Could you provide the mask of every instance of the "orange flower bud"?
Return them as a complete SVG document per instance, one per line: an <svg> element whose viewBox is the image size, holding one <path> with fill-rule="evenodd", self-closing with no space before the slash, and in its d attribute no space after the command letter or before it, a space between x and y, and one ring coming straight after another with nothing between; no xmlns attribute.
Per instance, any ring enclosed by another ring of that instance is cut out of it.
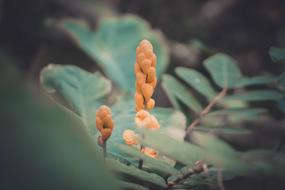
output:
<svg viewBox="0 0 285 190"><path fill-rule="evenodd" d="M155 54L154 55L153 53L152 62L151 66L156 68L157 60L157 58Z"/></svg>
<svg viewBox="0 0 285 190"><path fill-rule="evenodd" d="M126 144L129 145L135 145L139 144L138 137L138 135L132 130L128 130L130 129L126 130L123 132L123 138Z"/></svg>
<svg viewBox="0 0 285 190"><path fill-rule="evenodd" d="M151 98L147 101L146 107L149 111L150 110L154 108L155 104L155 100Z"/></svg>
<svg viewBox="0 0 285 190"><path fill-rule="evenodd" d="M134 69L135 74L136 73L141 72L140 67L137 62L136 64L135 62Z"/></svg>
<svg viewBox="0 0 285 190"><path fill-rule="evenodd" d="M103 141L105 141L111 136L112 132L114 126L111 114L111 111L109 107L102 105L96 112L96 126L99 131L100 131L102 138Z"/></svg>
<svg viewBox="0 0 285 190"><path fill-rule="evenodd" d="M139 72L137 73L136 74L136 79L139 86L140 84L140 86L144 84L146 80L146 75L144 73L140 72Z"/></svg>
<svg viewBox="0 0 285 190"><path fill-rule="evenodd" d="M145 59L141 62L140 63L140 67L141 67L143 72L147 74L151 66L151 61L149 59Z"/></svg>
<svg viewBox="0 0 285 190"><path fill-rule="evenodd" d="M155 80L156 80L156 69L154 67L150 67L149 71L148 69L147 78L147 82L150 83Z"/></svg>
<svg viewBox="0 0 285 190"><path fill-rule="evenodd" d="M145 147L140 151L150 157L155 158L158 156L158 152L155 150L151 148Z"/></svg>
<svg viewBox="0 0 285 190"><path fill-rule="evenodd" d="M152 85L145 83L141 86L141 89L142 93L145 98L146 101L148 101L151 97L154 91L154 89Z"/></svg>
<svg viewBox="0 0 285 190"><path fill-rule="evenodd" d="M153 88L155 88L157 84L157 79L156 78L150 83Z"/></svg>
<svg viewBox="0 0 285 190"><path fill-rule="evenodd" d="M136 92L135 95L136 109L136 111L142 110L144 107L144 99L142 95L140 93Z"/></svg>
<svg viewBox="0 0 285 190"><path fill-rule="evenodd" d="M138 64L144 60L145 58L145 54L144 53L140 53L137 55L137 59L136 60Z"/></svg>
<svg viewBox="0 0 285 190"><path fill-rule="evenodd" d="M137 127L142 128L153 129L151 130L159 129L160 127L160 126L157 120L154 116L150 114L146 111L144 110L142 110L138 112L137 113L135 117L135 122L137 126Z"/></svg>

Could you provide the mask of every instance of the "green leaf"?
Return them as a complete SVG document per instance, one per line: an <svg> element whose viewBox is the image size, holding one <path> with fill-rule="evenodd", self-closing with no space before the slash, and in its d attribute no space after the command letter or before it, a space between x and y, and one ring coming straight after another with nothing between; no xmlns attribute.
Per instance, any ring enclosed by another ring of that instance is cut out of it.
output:
<svg viewBox="0 0 285 190"><path fill-rule="evenodd" d="M285 60L285 48L283 48L271 47L269 51L270 56L273 62L285 61L283 60Z"/></svg>
<svg viewBox="0 0 285 190"><path fill-rule="evenodd" d="M86 126L88 126L91 132L93 132L95 128L95 114L96 110L102 103L105 97L111 90L111 83L98 72L94 74L93 73L89 73L75 66L68 65L64 66L58 65L49 65L43 69L41 73L41 82L48 92L52 93L56 92L66 100L66 101L71 107L81 118Z"/></svg>
<svg viewBox="0 0 285 190"><path fill-rule="evenodd" d="M241 122L253 120L259 118L260 115L267 112L267 110L262 108L230 108L232 109L227 109L215 111L213 111L209 113L201 119L201 123L204 125L213 126L226 126L239 123Z"/></svg>
<svg viewBox="0 0 285 190"><path fill-rule="evenodd" d="M224 100L234 100L251 101L259 101L274 100L276 101L281 99L284 98L284 95L281 93L277 91L271 90L250 90L252 91L248 91L231 95L224 97Z"/></svg>
<svg viewBox="0 0 285 190"><path fill-rule="evenodd" d="M276 79L276 77L268 76L258 76L249 78L247 77L243 77L236 82L236 87L241 87L255 85L262 85L271 83L275 81Z"/></svg>
<svg viewBox="0 0 285 190"><path fill-rule="evenodd" d="M142 144L146 146L151 147L161 152L170 158L181 162L187 165L194 165L195 162L203 158L205 154L205 151L199 147L195 145L188 143L180 142L174 139L164 135L158 132L153 132L143 131L144 135L145 133L145 138L141 139Z"/></svg>
<svg viewBox="0 0 285 190"><path fill-rule="evenodd" d="M118 145L118 148L125 153L130 156L134 158L141 159L143 160L143 169L147 170L151 172L156 173L162 176L167 176L175 173L177 170L166 163L160 160L156 159L154 159L146 155L141 153L139 150L127 145Z"/></svg>
<svg viewBox="0 0 285 190"><path fill-rule="evenodd" d="M7 76L0 75L1 87L0 96L2 101L0 110L1 116L0 138L1 140L1 153L5 155L1 161L1 176L5 178L1 183L0 187L10 187L13 189L108 189L112 190L117 189L113 179L107 172L100 155L93 140L87 131L80 119L56 104L35 87L30 84L22 83L26 79L18 78L20 74Z"/></svg>
<svg viewBox="0 0 285 190"><path fill-rule="evenodd" d="M175 69L176 74L181 78L188 84L191 86L200 93L206 97L207 97L208 100L211 100L217 94L211 85L207 78L200 73L192 69L188 69L183 67L179 67Z"/></svg>
<svg viewBox="0 0 285 190"><path fill-rule="evenodd" d="M198 126L194 129L195 131L208 132L220 134L229 135L247 135L251 133L251 131L249 129L233 127L229 127L213 126Z"/></svg>
<svg viewBox="0 0 285 190"><path fill-rule="evenodd" d="M278 88L279 89L284 92L285 92L285 72L283 72L277 79L276 83Z"/></svg>
<svg viewBox="0 0 285 190"><path fill-rule="evenodd" d="M237 152L231 147L228 144L214 136L206 133L196 132L194 132L191 137L191 140L195 143L202 147L204 147L208 151L213 153L218 154L221 156L238 156L238 152Z"/></svg>
<svg viewBox="0 0 285 190"><path fill-rule="evenodd" d="M189 143L181 142L177 141L158 132L151 131L147 131L143 130L144 138L140 139L141 143L146 146L151 147L161 152L170 158L179 161L184 164L190 166L194 165L195 161L201 160L208 164L211 164L228 170L236 174L246 174L252 171L246 162L244 162L237 157L230 154L226 154L220 155L204 149L195 145Z"/></svg>
<svg viewBox="0 0 285 190"><path fill-rule="evenodd" d="M107 159L106 161L108 166L110 166L114 172L120 176L121 176L122 179L129 180L132 182L135 180L137 180L139 184L149 187L153 186L157 187L161 187L165 188L166 186L165 180L157 174L146 172L137 168L133 166L128 166L117 161L112 159Z"/></svg>
<svg viewBox="0 0 285 190"><path fill-rule="evenodd" d="M184 85L183 85L173 77L165 74L166 75L163 75L162 83L166 85L163 85L178 99L190 108L196 112L198 112L202 111L202 107L192 94L186 89Z"/></svg>
<svg viewBox="0 0 285 190"><path fill-rule="evenodd" d="M235 87L237 82L242 76L242 74L240 70L237 65L238 65L236 61L230 57L224 54L217 54L210 57L203 62L203 63L205 67L208 71L216 84L221 88L227 87L228 88L233 88Z"/></svg>
<svg viewBox="0 0 285 190"><path fill-rule="evenodd" d="M96 31L91 31L85 23L73 22L68 21L64 23L64 27L82 49L102 67L104 71L109 78L123 89L133 93L135 86L135 80L134 69L136 49L137 46L141 40L146 39L150 40L154 47L154 51L157 56L157 73L158 79L165 70L168 64L169 57L167 48L159 34L161 34L150 29L149 24L141 18L134 16L122 16L124 17L105 18L101 20Z"/></svg>
<svg viewBox="0 0 285 190"><path fill-rule="evenodd" d="M145 187L137 184L124 181L118 180L117 179L116 183L121 189L128 190L147 190L149 189Z"/></svg>

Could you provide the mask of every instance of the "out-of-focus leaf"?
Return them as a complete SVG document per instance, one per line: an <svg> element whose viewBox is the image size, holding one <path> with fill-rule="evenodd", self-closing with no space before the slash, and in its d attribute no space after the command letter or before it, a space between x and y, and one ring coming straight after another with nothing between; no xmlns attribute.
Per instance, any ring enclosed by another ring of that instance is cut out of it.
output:
<svg viewBox="0 0 285 190"><path fill-rule="evenodd" d="M277 102L279 110L280 109L284 114L285 112L285 98L283 99L282 99Z"/></svg>
<svg viewBox="0 0 285 190"><path fill-rule="evenodd" d="M128 155L138 159L142 159L144 164L143 165L144 169L149 171L152 172L157 173L162 176L168 176L176 172L177 172L177 170L166 163L160 160L154 159L141 153L139 150L140 149L136 149L127 145L118 145L118 148L122 151Z"/></svg>
<svg viewBox="0 0 285 190"><path fill-rule="evenodd" d="M172 89L171 84L166 82L162 82L161 84L162 84L163 89L166 93L170 101L174 108L178 110L182 110L182 107L179 102L176 98L174 92L170 89Z"/></svg>
<svg viewBox="0 0 285 190"><path fill-rule="evenodd" d="M285 93L285 72L283 72L278 78L276 82L277 83L277 87L282 91Z"/></svg>
<svg viewBox="0 0 285 190"><path fill-rule="evenodd" d="M199 132L192 133L191 140L200 146L208 150L206 151L212 152L221 156L238 156L238 152L237 152L225 142L219 139L213 135L208 134Z"/></svg>
<svg viewBox="0 0 285 190"><path fill-rule="evenodd" d="M272 100L276 100L276 101L281 99L284 98L284 95L281 93L277 91L271 90L250 90L252 91L248 91L231 95L225 97L224 99L227 100L234 100L251 101L259 101Z"/></svg>
<svg viewBox="0 0 285 190"><path fill-rule="evenodd" d="M251 168L247 164L247 163L240 160L239 157L227 154L222 155L211 152L195 145L183 142L180 142L159 133L160 132L147 131L143 131L145 137L140 141L146 146L151 147L165 154L165 155L186 165L193 166L196 161L200 160L205 162L205 163L214 165L230 171L234 174L243 174L245 175L251 172Z"/></svg>
<svg viewBox="0 0 285 190"><path fill-rule="evenodd" d="M267 110L262 108L230 108L232 109L227 109L223 110L213 111L209 113L201 119L201 121L204 125L213 126L226 126L242 122L247 121L253 120L257 118L262 114L267 112Z"/></svg>
<svg viewBox="0 0 285 190"><path fill-rule="evenodd" d="M258 76L249 78L247 77L243 77L236 82L236 87L241 87L253 85L259 85L268 84L274 82L276 79L276 77L270 76Z"/></svg>
<svg viewBox="0 0 285 190"><path fill-rule="evenodd" d="M200 93L206 97L207 97L208 100L211 100L217 94L211 85L207 78L200 73L192 69L182 68L184 67L179 67L175 69L176 74L181 78L188 84L191 86Z"/></svg>
<svg viewBox="0 0 285 190"><path fill-rule="evenodd" d="M196 99L185 87L184 85L183 85L173 77L165 74L166 75L163 75L162 83L166 85L163 85L178 99L190 108L196 112L198 112L202 111L202 107Z"/></svg>
<svg viewBox="0 0 285 190"><path fill-rule="evenodd" d="M137 180L139 184L149 187L153 186L162 188L161 187L165 188L166 186L165 180L163 178L156 174L147 172L136 168L137 167L132 166L128 166L117 161L112 159L107 159L106 161L107 165L111 167L113 171L117 174L123 179L132 181Z"/></svg>
<svg viewBox="0 0 285 190"><path fill-rule="evenodd" d="M196 128L195 126L195 131L208 132L216 133L220 134L231 135L247 135L251 133L251 130L243 128L229 127L213 126L197 126Z"/></svg>
<svg viewBox="0 0 285 190"><path fill-rule="evenodd" d="M163 133L177 140L183 141L184 140L186 124L186 119L185 115L181 112L170 108L164 108L156 107L158 108L153 109L152 113L158 120L161 127L160 130Z"/></svg>
<svg viewBox="0 0 285 190"><path fill-rule="evenodd" d="M88 126L91 132L94 132L95 122L95 113L97 108L101 105L103 101L105 96L111 91L111 83L98 72L94 74L93 73L89 73L75 66L68 65L64 66L58 65L49 65L43 69L41 73L41 81L44 87L51 93L56 92L63 97L72 108L82 119L85 125Z"/></svg>
<svg viewBox="0 0 285 190"><path fill-rule="evenodd" d="M17 78L20 74L16 75L7 75L3 78L1 74L1 89L0 93L1 101L1 117L0 148L2 153L0 174L3 180L1 180L0 189L38 189L47 190L51 189L55 190L70 189L80 190L85 189L117 189L111 176L107 173L100 155L94 143L80 119L73 114L60 107L31 85L23 84L24 79Z"/></svg>
<svg viewBox="0 0 285 190"><path fill-rule="evenodd" d="M285 48L283 48L271 47L269 51L270 56L273 62L285 61Z"/></svg>
<svg viewBox="0 0 285 190"><path fill-rule="evenodd" d="M141 139L141 142L146 146L152 147L157 150L163 153L172 159L177 160L187 165L194 165L195 162L203 158L205 153L203 149L199 147L192 144L177 141L172 138L169 137L159 133L160 132L153 132L143 131L145 134L145 138Z"/></svg>
<svg viewBox="0 0 285 190"><path fill-rule="evenodd" d="M242 76L242 74L240 70L237 65L236 61L230 57L224 54L216 54L206 59L203 63L206 69L207 69L214 81L219 87L223 88L225 87L230 88L234 88L237 82Z"/></svg>
<svg viewBox="0 0 285 190"><path fill-rule="evenodd" d="M134 67L135 61L136 48L140 41L144 39L150 40L154 47L154 51L157 56L157 73L158 79L165 70L168 64L169 57L167 48L163 41L161 36L156 32L150 29L149 24L141 18L134 16L122 16L124 17L105 18L100 21L96 31L91 31L86 24L68 21L64 23L64 27L82 49L96 61L103 69L107 76L123 89L130 92L134 91L135 83Z"/></svg>
<svg viewBox="0 0 285 190"><path fill-rule="evenodd" d="M118 180L117 179L116 183L121 189L128 190L148 190L148 188L144 187L144 186L129 182Z"/></svg>
<svg viewBox="0 0 285 190"><path fill-rule="evenodd" d="M276 178L283 180L285 176L283 168L285 167L285 154L282 152L276 152L268 150L252 150L242 154L241 160L248 162L251 166L256 175L263 177L270 177L274 176Z"/></svg>

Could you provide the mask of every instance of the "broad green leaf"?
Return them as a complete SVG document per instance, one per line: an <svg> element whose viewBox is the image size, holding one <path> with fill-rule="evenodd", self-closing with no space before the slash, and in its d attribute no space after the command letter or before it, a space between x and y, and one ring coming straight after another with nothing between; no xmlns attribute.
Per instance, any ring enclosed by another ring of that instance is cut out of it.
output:
<svg viewBox="0 0 285 190"><path fill-rule="evenodd" d="M215 111L213 111L209 113L201 119L201 123L208 126L228 126L234 124L240 123L241 122L248 121L256 119L262 114L267 112L267 110L262 108L230 108L232 109L227 109Z"/></svg>
<svg viewBox="0 0 285 190"><path fill-rule="evenodd" d="M162 82L161 84L163 89L167 95L167 96L169 99L169 100L174 108L178 110L182 110L182 106L181 106L179 101L176 99L175 95L171 89L172 89L171 84L166 82Z"/></svg>
<svg viewBox="0 0 285 190"><path fill-rule="evenodd" d="M285 61L285 48L283 48L271 47L269 51L270 56L273 62Z"/></svg>
<svg viewBox="0 0 285 190"><path fill-rule="evenodd" d="M202 148L192 144L177 141L158 132L151 131L143 131L145 137L140 140L146 146L151 147L163 153L172 159L179 161L184 164L190 166L194 165L196 161L200 160L208 164L212 164L221 168L226 169L236 174L247 174L251 172L251 168L247 164L247 163L240 160L239 157L227 154L221 155L206 150Z"/></svg>
<svg viewBox="0 0 285 190"><path fill-rule="evenodd" d="M145 133L145 138L141 139L142 143L146 146L152 147L160 152L164 153L164 154L172 159L177 160L187 165L194 165L195 162L204 158L205 152L203 149L195 145L183 142L180 142L174 139L164 135L158 132L153 132L143 131L144 135Z"/></svg>
<svg viewBox="0 0 285 190"><path fill-rule="evenodd" d="M91 31L86 24L77 22L66 21L63 26L81 48L85 52L99 64L103 69L107 76L121 88L130 92L134 92L135 82L134 68L135 60L136 48L140 41L144 39L150 40L154 47L154 51L157 56L157 73L158 79L165 70L168 64L169 55L166 47L158 33L150 29L149 24L141 18L134 16L125 16L121 17L103 18L99 23L96 31Z"/></svg>
<svg viewBox="0 0 285 190"><path fill-rule="evenodd" d="M231 147L226 143L213 135L205 133L198 132L194 132L191 136L191 140L193 140L193 142L206 149L208 150L206 151L212 152L221 156L238 156L238 152L237 152Z"/></svg>
<svg viewBox="0 0 285 190"><path fill-rule="evenodd" d="M224 54L216 54L206 59L203 63L206 69L207 69L215 83L221 88L227 87L228 88L233 88L235 87L237 82L242 76L242 74L240 70L237 65L238 65L236 61L232 58Z"/></svg>
<svg viewBox="0 0 285 190"><path fill-rule="evenodd" d="M117 161L112 159L107 159L106 162L109 167L111 167L112 170L122 178L126 180L130 180L132 182L135 180L137 180L139 184L149 187L153 186L162 188L161 187L165 188L166 187L166 183L164 179L158 175L156 174L147 172L139 169L133 166L128 166Z"/></svg>
<svg viewBox="0 0 285 190"><path fill-rule="evenodd" d="M186 89L184 85L183 85L177 80L173 77L165 74L166 75L163 75L162 83L166 85L163 85L178 99L190 108L196 112L198 112L202 111L202 107L200 104L190 92Z"/></svg>
<svg viewBox="0 0 285 190"><path fill-rule="evenodd" d="M206 97L207 97L208 100L211 100L217 94L211 85L207 78L197 71L196 71L192 69L188 69L183 67L179 67L175 69L176 74L185 81L185 82L191 86L200 93Z"/></svg>
<svg viewBox="0 0 285 190"><path fill-rule="evenodd" d="M252 91L248 91L231 95L224 97L225 100L234 100L251 101L261 101L270 100L274 100L276 101L281 99L284 98L284 95L281 93L277 91L271 90L250 90Z"/></svg>
<svg viewBox="0 0 285 190"><path fill-rule="evenodd" d="M105 97L111 90L111 83L98 72L94 74L95 73L89 73L75 66L68 65L64 66L58 65L49 65L43 69L41 73L41 82L48 92L52 93L56 92L66 100L66 101L71 107L82 119L85 125L89 127L90 131L93 132L95 125L95 114L96 110L102 103Z"/></svg>
<svg viewBox="0 0 285 190"><path fill-rule="evenodd" d="M241 87L253 85L259 85L268 84L273 82L277 79L275 77L269 76L257 76L249 78L247 77L243 77L236 82L236 87Z"/></svg>
<svg viewBox="0 0 285 190"><path fill-rule="evenodd" d="M156 159L154 159L144 154L143 154L137 149L133 147L126 145L118 145L118 148L125 153L130 156L138 159L142 159L144 164L143 165L144 168L142 169L148 170L151 172L156 173L162 176L167 176L175 173L177 170L166 163L160 160Z"/></svg>
<svg viewBox="0 0 285 190"><path fill-rule="evenodd" d="M128 190L148 190L148 188L144 187L144 186L129 182L118 180L117 179L116 183L121 189Z"/></svg>
<svg viewBox="0 0 285 190"><path fill-rule="evenodd" d="M23 83L26 79L18 78L20 74L15 75L1 75L1 89L0 93L1 101L1 125L0 129L1 149L2 156L1 163L1 175L3 179L0 186L2 190L10 187L13 189L73 189L79 190L84 189L108 189L112 190L117 189L113 179L107 172L100 155L91 137L80 119L74 116L71 112L67 112L48 98L40 91L31 85Z"/></svg>

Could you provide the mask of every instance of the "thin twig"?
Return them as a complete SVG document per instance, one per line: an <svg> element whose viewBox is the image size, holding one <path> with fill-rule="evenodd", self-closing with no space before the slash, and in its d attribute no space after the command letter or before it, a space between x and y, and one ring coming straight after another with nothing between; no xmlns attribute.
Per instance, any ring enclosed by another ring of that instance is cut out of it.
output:
<svg viewBox="0 0 285 190"><path fill-rule="evenodd" d="M141 169L143 168L143 159L139 159L138 168ZM144 148L144 147L142 144L140 147L140 152L142 152ZM144 138L144 134L143 133L142 138Z"/></svg>
<svg viewBox="0 0 285 190"><path fill-rule="evenodd" d="M106 162L106 158L107 148L107 142L105 141L104 140L102 146L103 150L104 164Z"/></svg>
<svg viewBox="0 0 285 190"><path fill-rule="evenodd" d="M224 185L223 180L222 173L220 168L218 168L217 173L217 178L218 186L220 190L226 190L225 186Z"/></svg>
<svg viewBox="0 0 285 190"><path fill-rule="evenodd" d="M190 176L194 174L197 174L202 172L203 170L203 165L204 165L201 161L197 161L193 167L189 168L187 172L185 173L181 173L183 174L173 181L169 182L168 183L168 189L173 187L174 186L175 186L183 182Z"/></svg>
<svg viewBox="0 0 285 190"><path fill-rule="evenodd" d="M197 118L193 120L193 121L189 126L186 131L186 136L190 133L199 122L202 116L203 116L209 113L212 108L221 98L225 96L227 92L227 88L225 87L217 96L213 98L205 108L199 113Z"/></svg>

